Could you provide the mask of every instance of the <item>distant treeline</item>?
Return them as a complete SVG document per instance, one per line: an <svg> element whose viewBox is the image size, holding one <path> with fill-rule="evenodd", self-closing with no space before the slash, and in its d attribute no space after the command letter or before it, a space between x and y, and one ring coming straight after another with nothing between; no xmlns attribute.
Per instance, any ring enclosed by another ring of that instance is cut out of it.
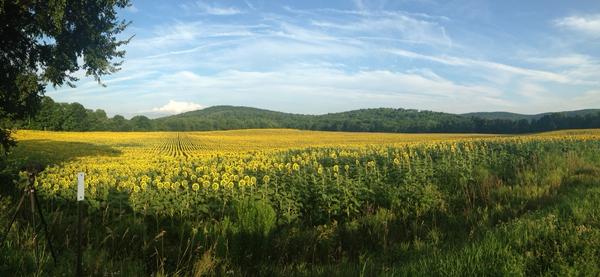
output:
<svg viewBox="0 0 600 277"><path fill-rule="evenodd" d="M262 128L289 128L309 130L367 132L444 133L523 133L569 129L600 128L600 112L590 112L583 114L552 113L530 120L493 119L437 112L386 108L366 109L322 115L308 115L292 114L245 107L217 106L173 116L151 119L145 116L136 116L128 120L119 114L109 119L103 110L90 110L77 103L57 103L48 97L44 97L38 114L26 121L16 123L18 128L59 131L199 131Z"/></svg>
<svg viewBox="0 0 600 277"><path fill-rule="evenodd" d="M124 117L119 115L109 118L104 110L99 109L95 110L87 109L82 105L78 103L58 103L54 101L49 97L45 96L42 100L40 109L35 116L21 122L17 122L16 127L26 129L57 131L145 131L154 129L151 119L145 116L136 116L128 120Z"/></svg>

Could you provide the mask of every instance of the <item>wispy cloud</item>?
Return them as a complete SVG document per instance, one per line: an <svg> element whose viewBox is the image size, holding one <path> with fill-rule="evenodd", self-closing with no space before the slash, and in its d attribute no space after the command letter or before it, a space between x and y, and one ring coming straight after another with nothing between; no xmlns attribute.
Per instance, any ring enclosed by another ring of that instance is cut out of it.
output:
<svg viewBox="0 0 600 277"><path fill-rule="evenodd" d="M388 36L401 39L407 42L429 44L439 44L448 46L452 46L452 41L446 32L445 28L434 22L425 21L404 15L399 15L395 14L391 16L361 18L356 21L350 22L337 22L316 20L312 21L312 25L326 29L333 29L344 32L348 35L372 34L376 34L380 36L388 32Z"/></svg>
<svg viewBox="0 0 600 277"><path fill-rule="evenodd" d="M196 5L200 8L201 12L211 15L236 15L241 13L243 12L239 9L234 7L228 7L220 6L214 3L210 3L202 1L198 1L197 0Z"/></svg>
<svg viewBox="0 0 600 277"><path fill-rule="evenodd" d="M547 68L556 70L557 69L561 70L561 74L575 80L581 80L598 85L600 84L596 76L600 76L600 60L591 56L573 53L572 54L552 56L553 57L532 57L525 59L528 61L543 66Z"/></svg>
<svg viewBox="0 0 600 277"><path fill-rule="evenodd" d="M361 11L374 10L383 10L388 2L387 0L353 0L353 2L356 8Z"/></svg>
<svg viewBox="0 0 600 277"><path fill-rule="evenodd" d="M364 6L356 10L325 9L305 10L295 9L288 6L284 7L285 10L293 14L305 17L308 22L319 30L337 34L338 36L357 37L387 37L411 43L432 44L437 44L445 46L452 46L453 42L450 36L443 25L443 22L451 21L448 17L431 15L423 13L413 13L402 11L395 11L383 10L379 8L375 9L367 9L363 1L355 1L358 6Z"/></svg>
<svg viewBox="0 0 600 277"><path fill-rule="evenodd" d="M584 15L570 16L558 19L553 22L558 27L582 33L596 37L600 37L600 14L593 14L591 15Z"/></svg>
<svg viewBox="0 0 600 277"><path fill-rule="evenodd" d="M425 60L452 66L458 66L477 67L514 74L525 76L539 80L550 82L567 83L583 83L586 81L578 80L574 80L564 75L552 72L514 66L501 63L484 60L478 60L469 58L450 56L443 56L427 55L401 49L393 49L388 51L396 55L408 58Z"/></svg>
<svg viewBox="0 0 600 277"><path fill-rule="evenodd" d="M542 86L538 84L531 82L523 82L518 86L517 91L517 93L523 96L535 101L539 103L540 100L544 100L544 99L547 94L547 90Z"/></svg>
<svg viewBox="0 0 600 277"><path fill-rule="evenodd" d="M547 57L531 57L525 58L531 62L548 66L559 67L566 67L579 66L583 65L588 64L594 60L592 57L586 55L576 54L570 54L566 55Z"/></svg>
<svg viewBox="0 0 600 277"><path fill-rule="evenodd" d="M186 71L162 76L147 84L159 91L166 89L177 91L179 97L196 98L209 105L228 104L255 106L273 109L284 109L288 111L305 112L307 106L313 107L312 113L322 113L347 110L347 104L354 108L364 108L375 105L393 107L427 108L444 111L476 110L477 105L491 105L503 107L511 105L501 97L502 91L489 87L473 84L458 84L442 77L429 70L404 72L381 70L361 71L352 73L329 67L304 65L306 66L292 66L289 70L267 71L244 71L230 70L205 76ZM327 103L320 100L325 98ZM273 103L279 103L279 107ZM228 101L219 100L224 98Z"/></svg>
<svg viewBox="0 0 600 277"><path fill-rule="evenodd" d="M598 95L600 64L596 47L589 44L600 20L600 15L573 16L557 19L545 18L547 32L544 36L555 38L570 37L570 43L560 44L526 41L502 41L507 37L533 34L524 29L508 33L504 32L508 25L495 24L493 29L475 17L463 18L463 12L448 12L457 5L420 0L387 1L383 0L360 0L338 4L328 1L320 3L318 8L279 7L277 3L252 0L230 2L211 0L190 0L179 5L164 5L163 9L175 11L137 27L135 39L125 48L129 53L121 71L104 79L109 88L103 88L90 80L80 82L77 89L63 88L48 93L60 101L77 101L91 108L106 108L109 114L120 113L131 117L137 110L149 115L181 112L200 103L207 106L221 104L245 105L301 113L322 113L381 106L413 108L452 112L502 110L531 112L590 107ZM143 16L140 21L147 22L145 13L158 7L140 2L135 16ZM401 9L414 4L437 9Z"/></svg>

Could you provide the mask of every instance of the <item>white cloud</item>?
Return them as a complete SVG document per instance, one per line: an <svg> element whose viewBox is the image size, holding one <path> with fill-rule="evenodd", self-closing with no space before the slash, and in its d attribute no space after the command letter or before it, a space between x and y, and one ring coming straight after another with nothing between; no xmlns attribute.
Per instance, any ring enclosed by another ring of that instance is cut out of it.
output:
<svg viewBox="0 0 600 277"><path fill-rule="evenodd" d="M574 95L570 95L561 90L551 91L535 84L529 83L525 83L520 86L519 94L527 98L521 101L531 103L530 105L522 105L515 110L515 112L528 113L552 112L597 108L600 104L600 90L594 89L585 91L579 94Z"/></svg>
<svg viewBox="0 0 600 277"><path fill-rule="evenodd" d="M575 49L531 49L530 54L515 57L520 51L505 53L501 50L493 53L479 44L488 34L478 34L476 43L462 44L465 34L458 28L462 21L439 16L378 8L383 1L356 0L354 10L332 9L296 9L284 6L285 13L270 13L262 1L245 1L247 6L233 7L218 0L207 0L178 6L186 10L186 17L162 21L137 31L138 35L126 48L128 56L121 72L106 78L107 89L92 82L81 82L77 89L61 88L59 101L78 101L90 107L107 108L109 113L130 114L134 111L154 115L180 112L201 108L197 101L207 106L222 104L241 105L304 113L320 113L372 107L401 107L453 112L504 110L532 112L575 106L573 99L592 104L597 92L600 61L584 48L576 50L588 55L576 54ZM576 24L587 31L596 19L588 16L582 21L573 18L555 21L557 27L572 30ZM243 17L215 17L207 15L231 15L246 12ZM573 54L551 56L552 52Z"/></svg>
<svg viewBox="0 0 600 277"><path fill-rule="evenodd" d="M545 88L538 84L531 82L523 82L518 88L518 89L517 93L523 96L531 99L535 101L541 101L545 100L545 96L547 95L547 91Z"/></svg>
<svg viewBox="0 0 600 277"><path fill-rule="evenodd" d="M271 71L249 71L227 70L214 75L201 75L190 72L179 72L163 76L143 85L156 91L156 95L148 94L148 97L183 97L201 99L211 105L227 104L248 106L303 113L320 113L342 111L358 108L377 107L402 107L454 112L478 110L480 106L507 107L512 105L502 97L502 91L479 84L461 84L448 80L430 70L421 70L402 72L397 72L386 70L367 70L356 72L348 72L333 68L318 66L293 66L285 70ZM177 91L177 95L170 93L170 91Z"/></svg>
<svg viewBox="0 0 600 277"><path fill-rule="evenodd" d="M432 45L453 46L453 41L447 33L446 28L437 22L428 18L422 19L423 17L419 15L399 13L397 12L361 12L356 19L352 20L337 21L325 20L312 20L311 24L316 27L341 33L351 36L385 36L411 43L416 43Z"/></svg>
<svg viewBox="0 0 600 277"><path fill-rule="evenodd" d="M202 1L200 1L196 2L197 5L201 10L204 13L212 15L235 15L240 14L243 12L239 9L234 7L224 7L218 6L215 4L206 3Z"/></svg>
<svg viewBox="0 0 600 277"><path fill-rule="evenodd" d="M587 34L595 37L600 36L600 14L596 14L592 15L571 16L558 19L553 22L558 27L579 32Z"/></svg>
<svg viewBox="0 0 600 277"><path fill-rule="evenodd" d="M131 43L127 46L128 52L139 52L154 51L165 48L183 45L186 45L196 40L200 36L201 28L200 30L201 24L194 22L188 23L176 22L174 23L166 24L155 27L151 35L143 37L134 38Z"/></svg>
<svg viewBox="0 0 600 277"><path fill-rule="evenodd" d="M569 54L567 55L558 55L550 57L536 57L526 58L526 60L554 70L559 69L563 75L575 80L585 80L590 83L598 86L598 82L597 78L600 74L600 60L591 56L578 54Z"/></svg>
<svg viewBox="0 0 600 277"><path fill-rule="evenodd" d="M591 62L593 58L585 55L577 54L572 54L568 55L557 56L547 57L534 57L526 58L526 60L531 62L548 66L557 67L564 67L579 66L587 64Z"/></svg>
<svg viewBox="0 0 600 277"><path fill-rule="evenodd" d="M97 87L80 87L76 89L66 89L61 95L72 98L67 101L78 101L87 106L110 97L117 99L126 93L130 100L111 103L108 112L130 115L131 102L139 103L139 113L154 117L161 114L173 114L203 108L198 103L172 100L164 106L164 99L202 99L202 103L208 106L225 104L247 106L290 112L317 114L321 113L345 111L354 109L380 107L410 108L459 113L474 111L486 111L501 110L528 113L585 108L597 104L598 90L585 94L567 93L569 86L562 86L557 89L547 89L542 83L527 79L515 87L500 86L496 84L474 81L457 82L430 68L422 68L400 71L378 69L355 71L346 71L334 65L304 63L306 64L292 64L288 67L270 71L257 71L225 70L212 74L201 74L186 70L175 71L156 76L145 82L141 82L122 87L113 85L111 91L100 93ZM515 93L522 97L513 98Z"/></svg>
<svg viewBox="0 0 600 277"><path fill-rule="evenodd" d="M565 75L547 71L532 69L509 65L501 63L482 60L477 60L468 58L449 56L442 56L426 55L401 49L393 49L388 51L393 54L408 58L425 60L452 66L479 67L491 70L529 77L538 80L560 83L582 83L585 81L578 80L574 80Z"/></svg>
<svg viewBox="0 0 600 277"><path fill-rule="evenodd" d="M264 33L266 28L270 28L272 26L241 24L217 24L208 22L198 21L182 22L176 21L159 25L152 28L149 34L137 36L131 43L126 46L127 53L138 53L143 56L158 55L170 52L177 52L184 48L199 49L208 46L216 46L226 44L242 44L240 40L260 37Z"/></svg>
<svg viewBox="0 0 600 277"><path fill-rule="evenodd" d="M455 46L442 23L436 22L446 20L428 16L388 11L372 11L361 13L354 13L343 16L328 10L309 10L307 15L289 17L284 15L260 14L264 18L252 24L213 22L209 20L186 22L177 21L164 23L151 29L146 35L139 35L127 47L128 53L134 53L152 60L151 66L159 64L156 58L175 55L186 55L185 64L194 59L206 67L208 63L220 69L224 67L240 69L252 69L258 67L262 70L265 66L290 64L300 60L313 59L328 61L342 57L364 57L380 51L380 43L423 44L434 47L442 47ZM180 5L187 9L197 9L196 5ZM216 7L205 2L197 2L202 6ZM175 62L168 62L167 66L172 67ZM289 8L295 15L299 11ZM240 68L240 64L247 65L247 68Z"/></svg>
<svg viewBox="0 0 600 277"><path fill-rule="evenodd" d="M152 109L152 112L166 113L171 114L177 114L181 113L200 109L205 108L201 105L196 103L190 102L180 102L172 100L171 99L168 103L161 107L155 108Z"/></svg>

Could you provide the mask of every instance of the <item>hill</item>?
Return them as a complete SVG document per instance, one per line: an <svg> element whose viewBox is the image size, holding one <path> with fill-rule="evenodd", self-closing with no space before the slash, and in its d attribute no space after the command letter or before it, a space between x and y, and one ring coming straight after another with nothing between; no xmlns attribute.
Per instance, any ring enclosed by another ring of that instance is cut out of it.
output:
<svg viewBox="0 0 600 277"><path fill-rule="evenodd" d="M145 116L136 116L128 120L118 114L109 119L103 110L90 110L77 103L56 103L49 97L43 97L41 105L41 109L37 115L25 121L14 122L14 128L41 130L68 131L198 131L244 129L287 128L308 130L366 132L417 133L493 133L497 134L526 133L567 129L600 128L600 110L585 110L529 115L502 112L457 114L409 109L380 108L364 109L319 115L308 115L287 113L255 108L234 106L216 106L166 117L151 119Z"/></svg>
<svg viewBox="0 0 600 277"><path fill-rule="evenodd" d="M287 113L247 107L227 106L214 106L209 108L156 119L154 121L154 129L159 130L184 131L205 130L219 130L269 128L290 128L308 130L339 131L368 132L441 133L522 133L568 129L589 128L600 127L600 110L594 109L530 115L504 112L485 112L479 113L457 114L409 109L378 108L370 109L363 109L337 113L331 113L320 115L307 115Z"/></svg>
<svg viewBox="0 0 600 277"><path fill-rule="evenodd" d="M214 106L203 109L165 117L154 119L155 126L161 130L220 130L243 129L266 128L296 128L304 122L313 118L314 116L285 113L249 107L231 106Z"/></svg>
<svg viewBox="0 0 600 277"><path fill-rule="evenodd" d="M536 120L541 118L546 115L557 114L563 114L568 117L579 116L594 115L600 112L600 109L585 109L583 110L567 111L552 113L551 112L535 114L524 114L505 112L481 112L465 113L460 115L466 116L492 120L496 119L505 120L519 120L523 119L530 120Z"/></svg>
<svg viewBox="0 0 600 277"><path fill-rule="evenodd" d="M219 130L265 128L289 128L311 130L342 131L383 132L460 132L461 128L472 120L466 117L458 115L438 112L386 108L364 109L338 113L332 113L321 115L307 115L286 113L254 108L230 106L215 106L209 108L156 119L154 121L158 130Z"/></svg>

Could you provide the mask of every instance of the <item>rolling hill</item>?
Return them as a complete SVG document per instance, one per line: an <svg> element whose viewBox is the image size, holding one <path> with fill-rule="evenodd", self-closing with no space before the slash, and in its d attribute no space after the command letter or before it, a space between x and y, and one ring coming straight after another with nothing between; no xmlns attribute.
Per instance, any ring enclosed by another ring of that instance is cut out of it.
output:
<svg viewBox="0 0 600 277"><path fill-rule="evenodd" d="M29 129L63 131L199 131L266 128L289 128L307 130L367 132L420 133L525 133L566 129L600 128L600 109L594 109L530 115L502 112L492 112L457 114L409 109L381 108L363 109L344 112L313 115L295 114L248 107L232 106L215 106L199 110L153 119L140 115L127 119L119 115L109 118L103 110L91 110L78 103L56 103L49 97L43 97L41 110L36 116L24 121L13 122L14 127L18 129Z"/></svg>
<svg viewBox="0 0 600 277"><path fill-rule="evenodd" d="M477 112L461 114L461 115L466 116L492 120L496 119L507 120L519 120L523 119L532 120L536 120L541 118L546 115L554 114L558 113L563 114L569 117L575 116L579 116L594 115L600 112L600 109L585 109L583 110L567 111L552 113L551 112L535 114L524 114L505 112Z"/></svg>
<svg viewBox="0 0 600 277"><path fill-rule="evenodd" d="M320 115L307 115L286 113L254 108L231 106L215 106L204 109L156 119L154 121L157 129L172 130L216 130L263 128L290 128L312 130L348 131L409 132L417 132L424 129L430 132L438 132L453 131L456 126L466 124L472 120L466 116L437 112L387 108L365 109Z"/></svg>

